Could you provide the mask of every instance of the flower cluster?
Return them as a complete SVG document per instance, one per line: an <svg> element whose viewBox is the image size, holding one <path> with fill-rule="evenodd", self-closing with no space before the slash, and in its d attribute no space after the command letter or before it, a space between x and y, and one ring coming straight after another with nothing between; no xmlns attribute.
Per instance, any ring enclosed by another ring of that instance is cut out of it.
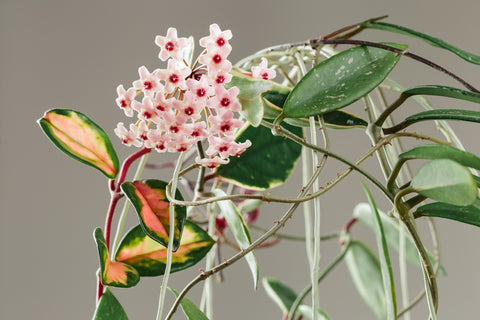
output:
<svg viewBox="0 0 480 320"><path fill-rule="evenodd" d="M233 37L230 30L222 31L217 24L211 24L210 35L200 39L199 43L205 50L192 67L188 65L186 54L191 49L188 38L178 38L176 28L169 28L166 36L157 36L155 42L160 48L159 58L167 63L167 69L157 69L151 72L144 66L139 68L139 79L133 82L133 86L126 91L122 84L117 87L118 98L116 100L118 106L131 118L136 111L138 120L127 128L120 122L114 131L125 145L152 148L160 152L181 152L187 150L199 141L208 141L208 147L205 152L206 158L196 158L196 162L210 168L227 163L230 156L238 156L252 143L248 140L240 144L234 140L234 133L245 124L239 117L240 105L237 98L239 90L236 86L227 89L224 85L230 82L232 65L228 58L232 48L228 41ZM256 77L267 79L271 74L263 61L256 72ZM143 93L141 101L135 99Z"/></svg>

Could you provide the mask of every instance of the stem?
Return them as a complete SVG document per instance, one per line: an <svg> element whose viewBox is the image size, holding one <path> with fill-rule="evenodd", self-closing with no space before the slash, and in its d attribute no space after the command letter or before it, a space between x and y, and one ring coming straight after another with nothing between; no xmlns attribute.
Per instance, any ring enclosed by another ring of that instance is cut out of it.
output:
<svg viewBox="0 0 480 320"><path fill-rule="evenodd" d="M319 277L317 284L319 284L344 258L350 246L350 242L348 242L342 250L342 251L327 267ZM293 319L298 308L307 294L309 293L312 288L311 284L304 288L297 296L290 309L288 313L288 320L293 320Z"/></svg>
<svg viewBox="0 0 480 320"><path fill-rule="evenodd" d="M107 250L111 249L110 248L110 236L112 223L115 210L118 202L122 196L120 187L125 180L128 171L132 163L139 158L148 153L152 150L147 148L143 148L138 151L127 157L123 163L119 172L118 179L115 186L115 180L109 180L109 188L111 192L111 196L109 206L107 212L105 224L105 239ZM101 281L101 277L98 275L97 286L97 303L103 294L103 285Z"/></svg>
<svg viewBox="0 0 480 320"><path fill-rule="evenodd" d="M162 283L160 291L159 303L157 315L157 320L161 320L164 304L165 298L165 294L168 286L168 282L170 274L172 262L173 245L175 233L175 204L170 202L169 207L169 237L167 249L167 258L165 271L163 277ZM185 152L181 152L174 171L172 181L170 185L174 195L176 193L179 174L182 165Z"/></svg>

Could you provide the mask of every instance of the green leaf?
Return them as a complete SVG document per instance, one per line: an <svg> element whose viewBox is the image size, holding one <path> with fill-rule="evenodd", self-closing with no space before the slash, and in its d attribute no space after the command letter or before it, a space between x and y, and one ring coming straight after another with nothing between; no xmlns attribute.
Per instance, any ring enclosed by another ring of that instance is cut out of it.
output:
<svg viewBox="0 0 480 320"><path fill-rule="evenodd" d="M185 297L183 297L180 303L180 307L181 306L184 313L189 320L208 320L208 318L192 301ZM168 288L178 299L179 293L173 289L169 287Z"/></svg>
<svg viewBox="0 0 480 320"><path fill-rule="evenodd" d="M414 213L415 217L423 216L444 218L458 221L463 223L470 224L475 226L480 227L480 201L478 198L473 205L465 206L458 206L450 204L439 202L427 204L419 207Z"/></svg>
<svg viewBox="0 0 480 320"><path fill-rule="evenodd" d="M106 288L101 297L97 305L95 313L92 320L113 320L111 319L120 320L129 320L124 310L119 302L116 298L111 292L109 288Z"/></svg>
<svg viewBox="0 0 480 320"><path fill-rule="evenodd" d="M163 275L166 267L167 251L166 247L160 244L147 236L140 225L133 228L124 236L116 253L116 260L133 266L141 276L156 276ZM177 272L188 268L199 262L208 252L215 242L203 229L192 222L187 220L185 223L180 245L177 250L172 256L172 268L171 272Z"/></svg>
<svg viewBox="0 0 480 320"><path fill-rule="evenodd" d="M135 268L127 264L121 262L111 261L109 255L102 229L97 227L94 232L94 238L96 242L100 260L100 274L103 285L126 288L135 286L140 281L140 276Z"/></svg>
<svg viewBox="0 0 480 320"><path fill-rule="evenodd" d="M366 121L351 113L343 110L336 110L323 115L326 126L333 129L365 128L368 124ZM264 112L264 119L275 119L281 114L284 103L291 89L287 87L278 88L281 92L273 91L277 89L275 86L274 89L263 94ZM309 127L310 125L308 118L286 118L285 122L294 126L305 127ZM317 120L315 124L319 125Z"/></svg>
<svg viewBox="0 0 480 320"><path fill-rule="evenodd" d="M99 170L108 177L113 179L117 175L119 167L119 161L112 144L108 136L103 129L82 113L73 110L63 109L53 109L46 112L45 114L38 122L43 131L52 142L62 151L69 156L83 163L93 167Z"/></svg>
<svg viewBox="0 0 480 320"><path fill-rule="evenodd" d="M263 112L262 93L267 91L273 88L273 82L261 79L257 79L247 74L243 73L240 69L235 68L230 72L232 75L232 80L226 85L227 89L235 86L238 87L240 91L238 97L239 101L242 106L241 114L247 119L252 126L257 127L263 118Z"/></svg>
<svg viewBox="0 0 480 320"><path fill-rule="evenodd" d="M140 220L140 223L147 235L166 247L168 246L169 232L170 225L169 216L169 202L165 195L167 183L163 181L151 179L147 180L131 182L126 182L121 185L122 190L135 208ZM176 251L179 245L182 232L186 217L186 208L183 206L175 206L175 228L173 250ZM176 195L176 199L184 200L177 189Z"/></svg>
<svg viewBox="0 0 480 320"><path fill-rule="evenodd" d="M318 64L305 75L293 89L284 104L283 113L287 118L294 118L307 117L327 113L347 106L360 99L380 84L387 76L399 60L400 56L393 52L382 49L371 47L359 46L344 51ZM389 44L398 48L405 49L405 45Z"/></svg>
<svg viewBox="0 0 480 320"><path fill-rule="evenodd" d="M385 238L389 246L399 252L400 234L400 225L398 223L381 211L377 210L381 220L384 232ZM365 203L360 203L354 208L353 215L358 221L364 224L373 231L375 228L375 222L370 205ZM419 256L412 238L409 234L404 232L405 254L407 260L421 267L421 263L418 257ZM432 262L438 263L433 255L428 252L427 254Z"/></svg>
<svg viewBox="0 0 480 320"><path fill-rule="evenodd" d="M435 110L431 110L422 112L412 115L408 117L402 122L390 128L383 129L384 134L389 134L397 132L415 123L423 121L434 120L456 120L463 121L480 123L480 112L476 111L455 109L439 109Z"/></svg>
<svg viewBox="0 0 480 320"><path fill-rule="evenodd" d="M371 210L374 214L375 236L377 241L377 245L379 253L383 284L384 291L387 303L387 319L397 319L397 315L396 298L394 282L392 269L385 235L384 230L378 209L370 192L367 187L363 184L364 190L368 199Z"/></svg>
<svg viewBox="0 0 480 320"><path fill-rule="evenodd" d="M359 294L378 320L385 320L387 313L387 304L384 292L382 276L380 264L376 256L366 245L361 242L356 240L352 240L350 246L350 247L345 256L345 261L354 284Z"/></svg>
<svg viewBox="0 0 480 320"><path fill-rule="evenodd" d="M469 152L460 150L451 146L435 144L433 145L424 145L415 147L407 151L402 153L398 156L399 160L403 162L407 160L414 159L427 159L431 160L438 159L449 159L455 161L464 166L469 167L480 170L480 158L473 154Z"/></svg>
<svg viewBox="0 0 480 320"><path fill-rule="evenodd" d="M277 305L282 311L283 315L287 315L292 306L298 294L292 289L277 279L273 278L263 278L262 281L263 286L267 294ZM310 306L305 305L301 304L298 308L297 312L306 318L311 319L312 314L312 310ZM317 310L317 320L329 320L328 315L324 312L320 310Z"/></svg>
<svg viewBox="0 0 480 320"><path fill-rule="evenodd" d="M424 85L405 90L401 95L407 97L418 95L422 95L439 96L446 97L473 102L480 103L480 94L470 91L468 91L452 87L437 85Z"/></svg>
<svg viewBox="0 0 480 320"><path fill-rule="evenodd" d="M412 179L410 185L417 193L434 200L460 206L471 205L477 198L477 187L470 173L466 168L454 161L447 159L437 159L426 163L421 167Z"/></svg>
<svg viewBox="0 0 480 320"><path fill-rule="evenodd" d="M363 28L368 28L377 29L385 31L393 32L413 37L423 40L431 45L445 49L455 54L465 60L471 63L476 64L480 64L480 56L470 53L454 46L444 41L432 36L401 26L383 22L369 22L360 26Z"/></svg>
<svg viewBox="0 0 480 320"><path fill-rule="evenodd" d="M251 238L250 233L241 213L233 203L234 202L225 200L216 202L216 204L220 210L221 213L224 217L238 245L241 249L245 249L250 246L251 242ZM244 257L247 262L252 274L254 283L254 287L256 290L258 283L259 269L253 250L252 252L247 253ZM219 189L213 190L213 193L216 197L222 196L226 196L225 192Z"/></svg>
<svg viewBox="0 0 480 320"><path fill-rule="evenodd" d="M275 278L263 278L262 281L263 286L267 294L277 305L281 310L284 315L288 313L298 294L292 289Z"/></svg>
<svg viewBox="0 0 480 320"><path fill-rule="evenodd" d="M228 164L218 166L215 175L235 184L250 189L262 190L272 188L281 185L287 180L294 168L301 154L301 145L279 136L272 135L271 130L262 126L258 127L248 126L238 134L236 141L244 141L248 139L253 143L240 157L231 157ZM303 136L301 128L286 125L285 127L298 136Z"/></svg>

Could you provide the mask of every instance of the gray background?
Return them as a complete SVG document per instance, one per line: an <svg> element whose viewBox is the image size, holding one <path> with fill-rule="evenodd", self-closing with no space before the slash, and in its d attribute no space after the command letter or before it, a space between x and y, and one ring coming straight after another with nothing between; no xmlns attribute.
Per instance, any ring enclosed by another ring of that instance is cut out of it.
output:
<svg viewBox="0 0 480 320"><path fill-rule="evenodd" d="M52 146L35 122L49 107L74 108L90 116L109 133L122 160L130 151L113 138L113 129L118 121L126 120L115 104L117 84L128 86L137 76L137 68L144 64L151 70L159 65L158 50L153 41L156 34L165 34L168 26L176 26L181 36L193 35L197 40L208 33L208 26L216 21L223 29L231 29L234 35L231 59L235 61L266 46L315 37L346 25L389 13L389 21L433 34L472 52L480 53L479 22L480 2L472 0L390 1L219 1L101 1L47 1L1 0L0 5L0 95L4 112L0 118L1 178L0 203L2 207L0 218L0 318L5 319L89 319L94 312L95 276L98 260L91 232L97 226L103 226L108 194L105 178L94 170L67 158ZM478 309L480 277L478 272L480 232L472 226L439 221L443 260L449 276L439 278L440 300L439 319L479 319ZM226 270L224 283L214 287L216 319L280 319L281 313L266 296L262 287L253 292L251 277L243 261ZM257 251L261 275L278 277L298 291L309 281L303 244L283 242L282 246ZM359 299L343 264L321 286L321 304L333 319L371 319L372 315ZM325 197L322 229L326 232L339 230L350 215L355 204L365 199L356 176ZM144 279L135 289L115 290L131 319L154 319L161 278ZM409 40L412 52L421 52L479 86L479 67L468 64L450 54L425 46L420 41ZM444 76L417 63L403 59L393 77L407 86L430 83L455 84ZM369 143L357 130L353 138L346 133L334 133L334 150L356 158ZM479 154L477 125L456 125L468 148ZM261 223L268 227L279 217L286 207L273 205L262 209ZM174 275L172 286L179 290L198 272L199 266ZM379 41L407 41L404 37L368 30L360 37ZM333 241L322 246L322 268L338 251L338 245ZM300 235L303 231L302 214L298 214L282 232ZM411 297L423 286L418 268L411 268ZM298 180L292 180L293 188L274 191L284 195L295 193L299 186ZM357 225L353 234L373 243L364 229ZM170 172L145 171L148 176L168 179ZM426 319L425 307L421 306L414 314L414 319ZM340 167L332 165L323 179L330 179ZM442 100L441 107L454 107L460 104ZM200 286L189 295L197 303ZM227 258L233 253L224 248L222 254ZM373 168L376 162L372 159L366 168ZM130 225L136 221L131 213Z"/></svg>

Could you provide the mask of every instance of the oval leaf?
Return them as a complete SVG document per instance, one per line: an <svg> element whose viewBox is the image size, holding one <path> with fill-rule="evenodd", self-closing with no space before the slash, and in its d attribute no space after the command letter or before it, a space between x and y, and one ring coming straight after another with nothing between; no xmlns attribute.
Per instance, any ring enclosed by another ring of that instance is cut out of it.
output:
<svg viewBox="0 0 480 320"><path fill-rule="evenodd" d="M374 253L361 242L353 239L345 256L345 261L352 279L359 294L378 320L382 320L386 319L387 311L382 279L380 263Z"/></svg>
<svg viewBox="0 0 480 320"><path fill-rule="evenodd" d="M387 304L387 319L395 320L397 317L396 296L392 269L385 234L380 215L373 198L367 187L363 184L364 190L368 199L371 210L374 214L373 216L375 228L374 228L380 260L384 291Z"/></svg>
<svg viewBox="0 0 480 320"><path fill-rule="evenodd" d="M92 320L113 320L111 319L120 320L129 320L123 308L119 302L111 292L109 288L106 289L99 301L97 305L95 313Z"/></svg>
<svg viewBox="0 0 480 320"><path fill-rule="evenodd" d="M476 111L455 109L439 109L435 110L431 110L422 112L408 117L400 123L390 128L383 129L384 134L389 134L397 132L404 129L409 126L415 123L424 121L435 120L456 120L463 121L480 123L480 112Z"/></svg>
<svg viewBox="0 0 480 320"><path fill-rule="evenodd" d="M460 206L469 205L473 204L477 198L477 187L470 173L466 168L454 161L447 159L437 159L426 163L421 167L412 179L410 185L417 193L434 200Z"/></svg>
<svg viewBox="0 0 480 320"><path fill-rule="evenodd" d="M250 233L241 213L233 203L232 201L225 201L217 201L216 204L220 210L224 217L226 222L234 237L238 245L241 249L245 249L250 246L251 242L251 238ZM247 262L253 276L254 284L256 290L258 283L259 270L256 258L252 250L251 252L247 253L244 258ZM215 196L226 196L225 192L219 189L217 189L213 192Z"/></svg>
<svg viewBox="0 0 480 320"><path fill-rule="evenodd" d="M167 248L152 239L146 235L142 227L139 225L130 230L123 238L115 256L117 261L127 263L135 268L141 276L156 276L163 275L166 267L167 252ZM194 223L187 220L185 221L183 233L180 244L177 250L172 256L172 272L180 271L196 264L205 256L213 245L214 241L205 231Z"/></svg>
<svg viewBox="0 0 480 320"><path fill-rule="evenodd" d="M287 180L294 168L301 154L301 145L279 136L272 135L270 129L261 126L257 127L248 126L240 132L235 141L244 141L248 139L253 143L240 157L231 157L228 164L218 166L215 175L233 183L251 189L263 190L275 187L281 185ZM302 132L301 128L286 125L285 127L298 136L302 136Z"/></svg>
<svg viewBox="0 0 480 320"><path fill-rule="evenodd" d="M169 232L170 225L169 218L169 202L166 197L165 190L167 183L163 181L151 179L142 181L126 182L121 185L122 190L133 205L140 219L140 223L147 235L166 247L168 246ZM183 206L175 206L175 229L173 249L175 252L179 245L182 232L186 217L186 208ZM184 200L177 189L176 195L176 199Z"/></svg>
<svg viewBox="0 0 480 320"><path fill-rule="evenodd" d="M238 97L238 99L242 107L241 113L249 122L249 123L255 127L259 126L260 123L263 118L263 113L262 93L268 91L273 87L273 82L261 79L257 79L243 72L239 69L236 68L231 71L232 77L231 81L226 85L227 89L235 86L238 87L240 91Z"/></svg>
<svg viewBox="0 0 480 320"><path fill-rule="evenodd" d="M367 94L382 82L400 59L400 55L390 51L371 47L359 46L344 51L318 64L307 73L293 89L285 102L283 112L286 117L292 118L307 117L327 113L347 106L358 100ZM393 45L404 50L407 46Z"/></svg>
<svg viewBox="0 0 480 320"><path fill-rule="evenodd" d="M370 28L402 34L420 39L434 46L442 48L450 51L468 62L476 64L480 64L480 56L473 54L461 49L454 46L442 40L424 33L411 29L401 26L383 22L371 22L360 25L363 28Z"/></svg>
<svg viewBox="0 0 480 320"><path fill-rule="evenodd" d="M275 278L263 278L262 281L263 286L267 294L277 305L281 310L284 315L288 313L298 294L292 289Z"/></svg>
<svg viewBox="0 0 480 320"><path fill-rule="evenodd" d="M180 303L180 307L181 306L184 313L189 320L209 320L207 316L195 305L192 301L185 297L183 297ZM173 289L169 287L168 288L177 298L179 295L179 293Z"/></svg>
<svg viewBox="0 0 480 320"><path fill-rule="evenodd" d="M98 169L108 177L113 179L117 175L119 167L119 161L112 144L108 136L104 130L83 114L74 110L60 109L54 109L46 112L44 116L38 121L43 131L54 144L63 152L73 158L83 163Z"/></svg>
<svg viewBox="0 0 480 320"><path fill-rule="evenodd" d="M386 240L389 246L399 252L400 227L398 223L381 211L378 210L379 215L381 220ZM359 221L364 224L373 231L375 227L373 213L369 204L365 203L360 203L354 207L353 216ZM421 267L421 263L418 257L419 256L412 238L407 232L404 233L405 253L407 260ZM429 257L432 262L437 263L437 262L433 255L428 252Z"/></svg>
<svg viewBox="0 0 480 320"><path fill-rule="evenodd" d="M419 207L414 213L415 217L425 216L432 217L437 217L449 219L473 225L480 227L480 200L477 199L473 205L465 206L458 206L450 204L438 202L434 203L427 204Z"/></svg>
<svg viewBox="0 0 480 320"><path fill-rule="evenodd" d="M102 229L97 227L94 232L94 237L97 245L100 261L100 274L103 285L126 288L134 286L140 281L140 276L135 268L127 264L121 262L111 261L109 255Z"/></svg>

